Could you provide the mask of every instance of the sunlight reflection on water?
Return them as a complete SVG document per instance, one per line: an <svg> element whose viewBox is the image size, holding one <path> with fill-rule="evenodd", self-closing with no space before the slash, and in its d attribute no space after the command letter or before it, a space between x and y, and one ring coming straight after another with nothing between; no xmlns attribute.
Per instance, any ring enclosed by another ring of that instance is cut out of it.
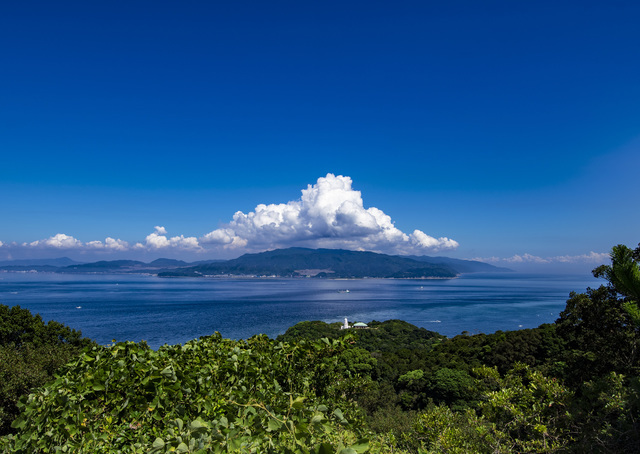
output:
<svg viewBox="0 0 640 454"><path fill-rule="evenodd" d="M465 330L472 333L535 327L543 323L553 322L564 307L570 291L583 292L588 286L595 287L602 283L591 276L551 276L510 273L490 274L471 274L449 280L396 280L374 279L346 280L296 279L163 279L151 276L127 275L91 275L25 274L4 273L0 282L0 304L15 305L40 313L45 320L55 320L81 330L84 335L106 344L113 340L146 340L154 349L165 343L180 343L218 331L225 337L244 338L260 333L275 337L297 322L305 320L322 320L328 322L341 322L346 317L353 321L401 319L448 336L455 336Z"/></svg>

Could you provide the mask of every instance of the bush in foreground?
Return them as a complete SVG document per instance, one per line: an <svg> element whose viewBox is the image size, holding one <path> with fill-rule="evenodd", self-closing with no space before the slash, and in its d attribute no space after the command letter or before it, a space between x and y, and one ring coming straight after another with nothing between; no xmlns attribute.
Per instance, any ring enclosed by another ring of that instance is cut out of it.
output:
<svg viewBox="0 0 640 454"><path fill-rule="evenodd" d="M151 350L143 343L121 343L108 347L93 346L64 368L55 380L21 401L22 413L13 425L19 432L4 439L4 449L11 452L160 453L168 452L355 453L368 450L357 408L342 396L350 394L350 387L359 385L357 377L346 378L337 373L340 355L347 346L342 340L322 340L317 342L277 343L264 336L256 336L246 341L224 339L217 334L181 345L161 347L158 351Z"/></svg>

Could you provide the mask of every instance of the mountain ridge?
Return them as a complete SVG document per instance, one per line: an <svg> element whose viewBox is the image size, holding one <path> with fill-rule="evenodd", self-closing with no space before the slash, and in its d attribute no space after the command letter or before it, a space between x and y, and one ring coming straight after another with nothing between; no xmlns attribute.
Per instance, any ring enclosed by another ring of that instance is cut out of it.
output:
<svg viewBox="0 0 640 454"><path fill-rule="evenodd" d="M482 272L502 272L511 270L498 267L482 262L445 257L389 255L367 251L354 251L342 249L315 249L294 247L254 253L248 253L234 259L226 260L207 260L189 263L181 260L161 258L147 263L136 260L118 260L84 263L76 262L68 258L23 260L6 262L0 262L0 269L7 271L36 271L62 273L98 273L102 274L117 273L135 273L156 274L161 277L244 276L313 277L322 278L453 278L463 273Z"/></svg>
<svg viewBox="0 0 640 454"><path fill-rule="evenodd" d="M471 272L477 262L452 259L448 263L416 259L365 251L354 251L339 249L286 248L256 253L245 254L238 258L218 263L212 263L178 269L159 273L159 277L187 277L236 275L287 276L291 277L304 276L342 278L453 278L464 272ZM488 264L478 267L484 270L504 271ZM319 271L312 274L304 272L310 270Z"/></svg>

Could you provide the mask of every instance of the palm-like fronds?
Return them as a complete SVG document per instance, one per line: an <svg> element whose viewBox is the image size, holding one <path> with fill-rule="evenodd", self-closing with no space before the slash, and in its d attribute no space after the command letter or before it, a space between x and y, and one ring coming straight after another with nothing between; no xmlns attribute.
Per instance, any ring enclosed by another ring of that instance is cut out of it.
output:
<svg viewBox="0 0 640 454"><path fill-rule="evenodd" d="M612 263L611 265L603 265L595 269L593 273L595 277L603 277L607 279L612 287L619 293L629 299L624 306L626 311L632 319L636 325L640 325L640 268L636 258L637 252L623 245L618 245L613 247L610 254Z"/></svg>

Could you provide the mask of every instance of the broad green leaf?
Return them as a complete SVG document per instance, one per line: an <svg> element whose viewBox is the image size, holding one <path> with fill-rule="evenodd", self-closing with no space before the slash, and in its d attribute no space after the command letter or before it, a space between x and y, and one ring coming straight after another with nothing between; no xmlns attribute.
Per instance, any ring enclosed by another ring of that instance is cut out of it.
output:
<svg viewBox="0 0 640 454"><path fill-rule="evenodd" d="M190 428L192 431L196 431L204 428L205 430L207 427L207 425L200 420L196 419L190 423Z"/></svg>
<svg viewBox="0 0 640 454"><path fill-rule="evenodd" d="M27 423L25 419L19 418L12 422L11 427L17 429L23 429L26 425Z"/></svg>
<svg viewBox="0 0 640 454"><path fill-rule="evenodd" d="M291 407L297 409L302 408L305 399L303 396L299 396L291 403Z"/></svg>
<svg viewBox="0 0 640 454"><path fill-rule="evenodd" d="M335 454L335 451L333 447L330 443L323 443L321 444L316 446L314 450L314 454Z"/></svg>
<svg viewBox="0 0 640 454"><path fill-rule="evenodd" d="M354 450L358 453L364 453L369 450L370 446L369 445L369 441L367 440L358 440L358 443L349 447Z"/></svg>
<svg viewBox="0 0 640 454"><path fill-rule="evenodd" d="M275 419L271 418L268 422L268 430L271 431L275 431L279 430L282 426L282 423L279 421Z"/></svg>

